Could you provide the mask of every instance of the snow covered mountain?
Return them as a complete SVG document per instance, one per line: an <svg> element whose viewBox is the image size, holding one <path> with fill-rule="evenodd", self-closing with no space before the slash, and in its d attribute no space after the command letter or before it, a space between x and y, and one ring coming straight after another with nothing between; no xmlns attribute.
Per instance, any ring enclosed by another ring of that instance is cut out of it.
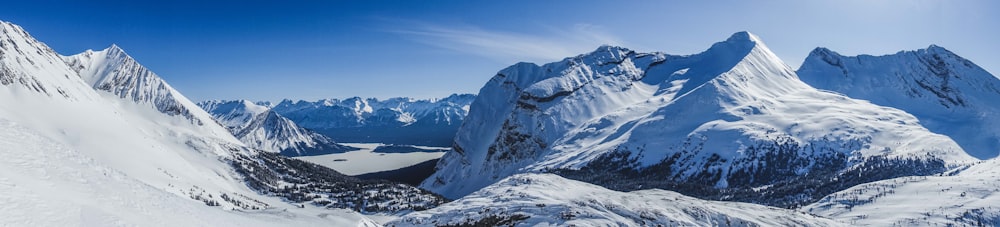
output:
<svg viewBox="0 0 1000 227"><path fill-rule="evenodd" d="M913 51L902 51L893 55L877 56L864 55L856 56L844 56L824 48L818 48L811 52L797 72L803 81L817 88L841 93L853 98L868 100L875 104L901 109L915 116L922 125L933 132L949 136L957 142L963 149L976 158L985 159L997 157L1000 151L1000 80L975 64L939 46L932 45L925 49Z"/></svg>
<svg viewBox="0 0 1000 227"><path fill-rule="evenodd" d="M106 49L101 51L88 50L83 53L63 58L78 74L84 81L92 85L95 89L108 92L121 98L140 103L149 103L161 112L170 115L180 115L199 125L205 123L201 121L207 116L195 114L204 114L199 111L192 112L191 108L195 107L192 102L184 97L154 73L140 64L115 44Z"/></svg>
<svg viewBox="0 0 1000 227"><path fill-rule="evenodd" d="M265 151L278 152L286 156L316 155L348 151L356 149L338 144L328 137L300 127L290 120L274 112L267 106L260 105L246 100L236 100L234 101L208 101L197 103L201 108L213 115L215 119L248 146Z"/></svg>
<svg viewBox="0 0 1000 227"><path fill-rule="evenodd" d="M236 175L214 173L232 173L228 164L219 160L250 152L246 150L230 151L240 143L217 124L202 124L208 115L189 114L163 114L164 109L192 109L193 103L186 107L180 102L171 102L166 105L180 104L181 108L160 108L156 106L167 102L150 102L157 99L134 99L130 97L151 97L147 96L130 96L123 98L114 92L129 90L112 87L98 91L63 60L61 56L31 37L18 26L3 21L0 33L0 65L3 69L2 80L11 82L0 88L0 117L17 123L59 143L78 150L85 155L155 187L169 191L185 197L196 196L206 190L205 196L210 195L217 197L224 193L245 193L249 192ZM169 94L174 91L167 86L153 88L134 84L122 83L135 89L140 94ZM146 81L158 81L158 78L145 77Z"/></svg>
<svg viewBox="0 0 1000 227"><path fill-rule="evenodd" d="M524 226L548 225L569 226L843 226L844 224L828 219L814 216L801 212L747 203L707 201L685 196L674 192L655 189L627 192L617 192L594 185L567 179L551 174L519 174L507 178L461 199L430 210L411 213L387 224L387 226Z"/></svg>
<svg viewBox="0 0 1000 227"><path fill-rule="evenodd" d="M933 45L928 48L914 51L902 51L895 54L880 56L863 55L857 56L844 56L824 48L816 48L807 58L798 72L802 80L818 88L839 92L854 98L866 99L876 104L898 108L914 115L922 125L934 132L950 136L971 155L980 159L995 158L1000 151L1000 120L995 116L1000 110L995 101L1000 99L1000 80L973 63L941 47ZM997 171L1000 166L997 159L990 159L966 169L960 169L943 175L895 178L859 185L830 195L815 203L800 209L852 224L881 226L890 225L928 226L933 225L961 225L994 226L1000 224L1000 196L996 195L1000 187L1000 176Z"/></svg>
<svg viewBox="0 0 1000 227"><path fill-rule="evenodd" d="M11 170L0 174L3 186L25 194L29 198L10 200L18 203L4 203L9 207L32 206L31 201L45 200L27 189L46 189L72 198L72 204L79 204L82 210L103 209L81 215L80 219L57 219L71 223L138 223L142 215L125 219L133 212L109 210L123 207L140 212L189 207L193 205L221 207L228 214L280 223L318 222L307 224L316 225L328 221L316 216L337 219L341 223L369 223L364 218L339 208L368 212L402 212L433 207L445 201L437 196L416 188L392 182L360 180L340 175L329 169L246 147L208 114L115 46L102 51L88 51L79 55L64 57L33 38L19 26L0 21L0 119L11 138L5 138L0 155L17 157L1 166ZM13 225L26 225L47 217L26 214L20 219L4 219L16 221ZM82 168L76 172L36 161L53 158L53 163L73 163L72 167ZM104 188L98 183L107 183L124 187L122 191L94 192ZM39 179L26 179L19 173L34 170L24 176L39 176ZM279 211L283 207L292 211Z"/></svg>
<svg viewBox="0 0 1000 227"><path fill-rule="evenodd" d="M481 89L456 137L453 149L438 164L436 173L423 182L422 186L451 198L459 198L514 174L526 172L549 172L622 191L656 188L672 190L700 198L742 201L793 208L814 201L828 194L862 183L902 176L935 174L975 161L951 139L924 129L913 116L897 109L882 107L834 93L821 91L807 85L753 34L741 32L699 54L681 56L658 53L638 53L624 48L605 46L591 53L540 66L529 63L520 63L502 70Z"/></svg>
<svg viewBox="0 0 1000 227"><path fill-rule="evenodd" d="M274 111L290 119L301 126L324 134L340 142L373 142L438 146L450 146L455 133L468 111L469 105L476 96L469 94L454 94L443 99L421 100L401 97L382 100L372 98L364 99L356 97L341 100L337 99L326 99L313 102L284 100L273 107Z"/></svg>

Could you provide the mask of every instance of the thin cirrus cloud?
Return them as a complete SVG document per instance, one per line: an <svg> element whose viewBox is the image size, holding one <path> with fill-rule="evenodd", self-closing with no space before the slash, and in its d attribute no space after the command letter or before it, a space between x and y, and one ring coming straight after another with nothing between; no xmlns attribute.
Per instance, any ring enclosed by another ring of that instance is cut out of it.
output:
<svg viewBox="0 0 1000 227"><path fill-rule="evenodd" d="M401 34L414 41L447 50L484 57L507 63L526 61L533 62L545 62L554 61L594 50L601 45L624 45L622 40L604 31L603 27L587 24L577 24L567 28L543 27L541 32L532 34L506 31L489 30L474 26L449 26L422 24L405 29L390 30L389 32Z"/></svg>

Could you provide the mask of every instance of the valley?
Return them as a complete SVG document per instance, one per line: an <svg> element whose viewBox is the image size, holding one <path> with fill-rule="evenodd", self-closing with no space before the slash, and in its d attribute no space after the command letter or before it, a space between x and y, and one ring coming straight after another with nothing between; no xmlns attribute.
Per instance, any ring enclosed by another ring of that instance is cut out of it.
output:
<svg viewBox="0 0 1000 227"><path fill-rule="evenodd" d="M1000 121L1000 78L953 51L937 45L881 55L845 55L825 47L815 47L795 69L772 48L790 43L786 37L765 45L765 38L744 30L714 38L695 53L671 53L630 49L623 44L588 46L592 51L551 51L561 56L550 62L510 62L483 75L482 87L426 92L416 96L332 97L343 92L326 87L312 99L253 100L307 89L277 83L227 99L193 100L167 82L190 80L194 77L162 77L149 68L167 60L129 52L117 44L65 55L14 22L0 21L0 170L0 226L694 226L1000 226ZM358 91L427 86L456 78L403 74L421 79L352 84ZM382 62L365 70L408 69L387 51L395 46L372 50L338 49L338 54L377 55ZM439 28L446 38L472 39L465 44L508 47L512 44ZM254 52L277 64L290 59L336 69L334 63ZM251 84L264 77L243 71L246 76L212 85L219 87ZM327 85L358 80L367 73L310 80ZM387 31L399 35L425 35L429 32ZM545 45L533 45L513 53L533 52ZM293 79L299 67L281 70ZM234 62L221 59L201 66ZM453 69L426 66L441 73Z"/></svg>

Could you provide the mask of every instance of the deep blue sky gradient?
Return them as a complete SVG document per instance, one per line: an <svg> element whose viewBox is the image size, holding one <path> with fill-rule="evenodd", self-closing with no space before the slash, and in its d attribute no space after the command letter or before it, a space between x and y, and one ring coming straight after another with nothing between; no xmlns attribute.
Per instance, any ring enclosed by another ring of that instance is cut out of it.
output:
<svg viewBox="0 0 1000 227"><path fill-rule="evenodd" d="M89 49L102 49L115 43L193 100L226 99L279 100L283 98L312 99L356 96L379 97L407 96L421 98L442 97L452 93L475 93L497 71L519 61L544 63L591 51L601 44L620 45L641 51L662 51L674 54L694 54L738 31L746 30L758 35L794 69L814 47L823 46L844 54L886 54L939 44L995 73L1000 73L1000 16L1000 1L977 0L967 1L860 1L622 1L226 1L70 1L34 0L4 2L0 8L0 20L15 22L60 53L68 56Z"/></svg>

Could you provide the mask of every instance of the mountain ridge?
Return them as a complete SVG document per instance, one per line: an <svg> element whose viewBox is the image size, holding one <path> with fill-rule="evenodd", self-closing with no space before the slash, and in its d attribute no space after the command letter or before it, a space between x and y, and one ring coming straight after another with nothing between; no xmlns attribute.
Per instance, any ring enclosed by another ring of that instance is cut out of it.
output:
<svg viewBox="0 0 1000 227"><path fill-rule="evenodd" d="M868 55L844 56L825 48L818 48L811 52L798 71L802 79L815 87L844 94L850 97L868 100L875 104L898 108L916 116L922 125L934 132L950 136L971 155L980 159L994 158L1000 153L1000 123L1000 118L994 117L992 113L1000 113L995 100L1000 99L1000 79L968 60L963 58L940 46L932 45L927 48L913 51L902 51L892 54L877 56Z"/></svg>
<svg viewBox="0 0 1000 227"><path fill-rule="evenodd" d="M90 84L96 89L110 92L124 99L130 99L137 102L150 103L161 112L170 115L181 115L197 124L204 124L201 119L206 119L202 113L190 110L198 108L195 104L182 95L154 73L139 63L118 46L114 44L101 51L88 50L80 54L63 57L66 62L78 73L82 79Z"/></svg>
<svg viewBox="0 0 1000 227"><path fill-rule="evenodd" d="M475 96L470 94L454 94L444 98L434 99L419 99L400 97L381 100L374 98L321 99L316 101L293 101L286 99L271 107L274 111L290 119L300 126L313 130L341 142L355 142L370 143L374 142L436 146L449 146L451 139L467 113L468 105Z"/></svg>

